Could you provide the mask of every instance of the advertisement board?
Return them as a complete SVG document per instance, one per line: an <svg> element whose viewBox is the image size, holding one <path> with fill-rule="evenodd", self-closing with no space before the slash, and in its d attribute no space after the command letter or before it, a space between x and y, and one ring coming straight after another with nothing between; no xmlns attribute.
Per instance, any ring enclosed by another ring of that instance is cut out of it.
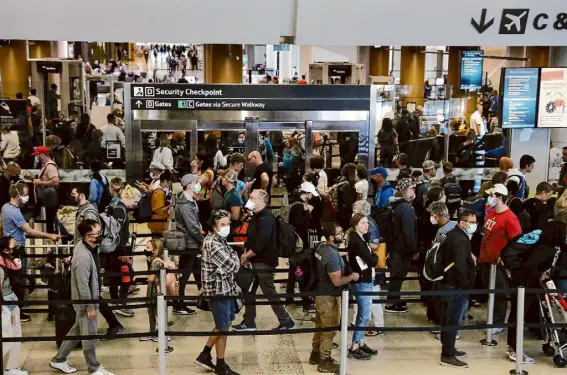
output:
<svg viewBox="0 0 567 375"><path fill-rule="evenodd" d="M460 90L468 92L478 90L482 87L483 65L483 61L484 51L477 50L475 51L462 51L461 56L460 83Z"/></svg>
<svg viewBox="0 0 567 375"><path fill-rule="evenodd" d="M537 118L537 109L539 70L538 68L506 68L504 71L503 85L502 106L502 128L530 128L535 127Z"/></svg>
<svg viewBox="0 0 567 375"><path fill-rule="evenodd" d="M567 68L542 68L541 72L539 94L538 123L538 127L551 128L558 128L567 127L567 115L565 107L565 101L567 97Z"/></svg>

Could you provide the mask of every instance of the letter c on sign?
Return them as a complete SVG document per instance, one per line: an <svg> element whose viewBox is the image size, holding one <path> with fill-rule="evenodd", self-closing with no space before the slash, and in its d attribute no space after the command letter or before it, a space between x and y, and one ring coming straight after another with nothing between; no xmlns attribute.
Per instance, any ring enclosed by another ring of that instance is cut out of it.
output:
<svg viewBox="0 0 567 375"><path fill-rule="evenodd" d="M539 14L534 18L533 25L534 29L538 30L542 30L546 29L548 25L547 22L541 23L540 25L540 21L541 19L546 20L550 19L549 18L548 14L542 13L540 14Z"/></svg>

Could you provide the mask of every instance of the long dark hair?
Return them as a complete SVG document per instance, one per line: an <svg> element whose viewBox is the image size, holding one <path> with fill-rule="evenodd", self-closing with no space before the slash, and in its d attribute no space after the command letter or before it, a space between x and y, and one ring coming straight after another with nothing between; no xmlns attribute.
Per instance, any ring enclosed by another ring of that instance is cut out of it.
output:
<svg viewBox="0 0 567 375"><path fill-rule="evenodd" d="M554 220L549 222L543 227L541 236L538 243L544 245L552 247L559 246L565 247L566 237L566 232L567 232L565 223L557 220Z"/></svg>

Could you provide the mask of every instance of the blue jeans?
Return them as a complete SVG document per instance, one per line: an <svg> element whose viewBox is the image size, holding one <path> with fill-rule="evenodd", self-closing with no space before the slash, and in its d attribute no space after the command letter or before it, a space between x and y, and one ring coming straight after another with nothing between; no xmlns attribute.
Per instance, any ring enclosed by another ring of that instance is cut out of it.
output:
<svg viewBox="0 0 567 375"><path fill-rule="evenodd" d="M372 301L373 297L365 295L361 296L355 296L358 310L355 326L358 327L364 328L368 326L368 323L371 317L372 305ZM357 283L352 286L353 292L373 292L373 283ZM358 345L364 338L364 331L355 330L352 340L354 344Z"/></svg>

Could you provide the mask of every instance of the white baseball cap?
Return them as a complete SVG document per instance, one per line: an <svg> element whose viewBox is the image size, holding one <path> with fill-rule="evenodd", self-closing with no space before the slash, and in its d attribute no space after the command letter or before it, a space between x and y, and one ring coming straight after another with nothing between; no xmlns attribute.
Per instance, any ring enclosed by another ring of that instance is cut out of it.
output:
<svg viewBox="0 0 567 375"><path fill-rule="evenodd" d="M314 185L310 182L303 182L300 187L300 191L302 192L311 193L313 196L318 197L319 195Z"/></svg>
<svg viewBox="0 0 567 375"><path fill-rule="evenodd" d="M490 195L495 193L505 196L509 195L508 194L508 189L502 184L496 184L490 189L486 190L486 193Z"/></svg>

